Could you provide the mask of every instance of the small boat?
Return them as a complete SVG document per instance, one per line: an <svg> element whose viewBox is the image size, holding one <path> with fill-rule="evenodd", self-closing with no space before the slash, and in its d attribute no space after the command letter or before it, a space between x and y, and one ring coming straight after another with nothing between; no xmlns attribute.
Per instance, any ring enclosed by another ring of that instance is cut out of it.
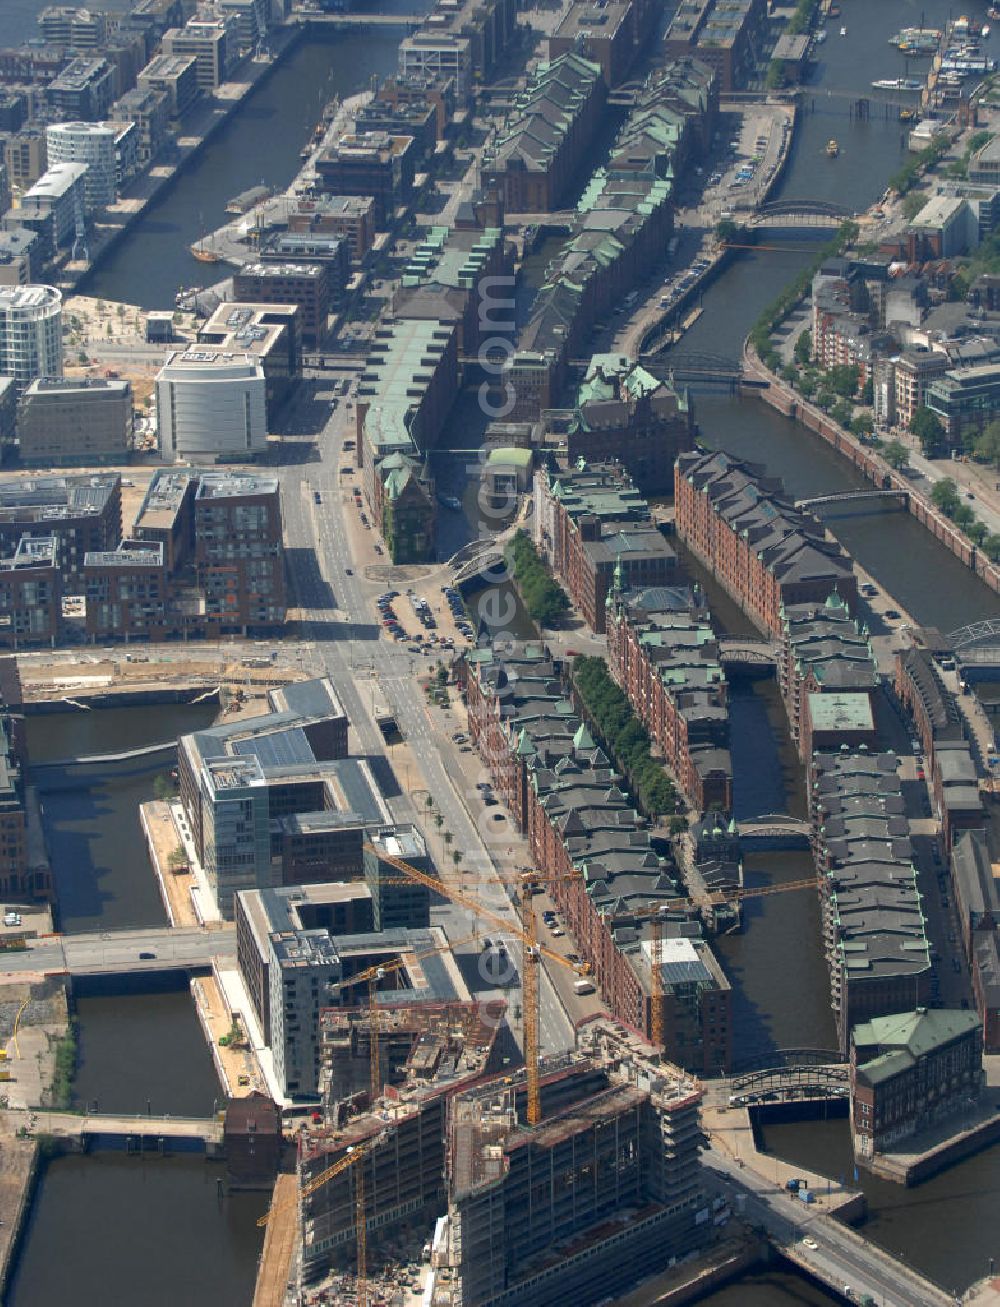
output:
<svg viewBox="0 0 1000 1307"><path fill-rule="evenodd" d="M909 108L904 108L899 111L898 119L902 122L912 122L916 117L916 110Z"/></svg>
<svg viewBox="0 0 1000 1307"><path fill-rule="evenodd" d="M836 139L831 139L827 142L826 149L826 153L829 158L836 158L839 154L839 144Z"/></svg>
<svg viewBox="0 0 1000 1307"><path fill-rule="evenodd" d="M895 78L891 79L875 79L871 84L872 88L903 91L918 91L922 89L923 83L915 78Z"/></svg>
<svg viewBox="0 0 1000 1307"><path fill-rule="evenodd" d="M981 27L981 35L982 39L988 39L991 30L988 24Z"/></svg>
<svg viewBox="0 0 1000 1307"><path fill-rule="evenodd" d="M847 29L845 25L840 28L840 37L847 37Z"/></svg>
<svg viewBox="0 0 1000 1307"><path fill-rule="evenodd" d="M216 263L220 261L221 256L217 253L206 248L193 245L190 250L193 257L200 262L209 263Z"/></svg>

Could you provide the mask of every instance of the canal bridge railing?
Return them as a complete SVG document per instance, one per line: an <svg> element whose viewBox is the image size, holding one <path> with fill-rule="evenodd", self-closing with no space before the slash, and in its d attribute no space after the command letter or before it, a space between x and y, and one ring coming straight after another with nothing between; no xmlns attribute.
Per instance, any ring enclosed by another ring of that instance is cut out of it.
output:
<svg viewBox="0 0 1000 1307"><path fill-rule="evenodd" d="M22 1125L30 1133L50 1135L54 1138L78 1140L85 1145L92 1141L118 1146L127 1151L148 1150L149 1145L162 1152L171 1150L215 1150L221 1147L223 1139L223 1124L219 1118L196 1118L166 1115L75 1113L34 1108L30 1113L12 1113L12 1118L23 1117Z"/></svg>
<svg viewBox="0 0 1000 1307"><path fill-rule="evenodd" d="M795 507L799 509L811 509L821 506L843 504L857 501L880 500L896 500L904 507L909 503L909 492L903 489L893 488L865 490L861 489L812 497L795 501Z"/></svg>

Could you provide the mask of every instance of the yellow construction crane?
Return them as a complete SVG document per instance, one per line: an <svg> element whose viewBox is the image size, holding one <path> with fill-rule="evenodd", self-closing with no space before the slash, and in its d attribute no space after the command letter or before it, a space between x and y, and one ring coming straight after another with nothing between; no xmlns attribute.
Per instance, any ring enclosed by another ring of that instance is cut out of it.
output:
<svg viewBox="0 0 1000 1307"><path fill-rule="evenodd" d="M385 1134L380 1135L358 1146L350 1147L338 1161L325 1169L298 1190L298 1198L302 1199L317 1191L330 1181L356 1163L384 1140ZM257 1225L261 1227L266 1226L274 1214L274 1207L257 1219Z"/></svg>
<svg viewBox="0 0 1000 1307"><path fill-rule="evenodd" d="M416 954L409 958L405 956L373 966L348 979L331 986L331 993L366 983L368 987L370 1058L370 1093L373 1106L381 1090L381 1070L379 1044L377 992L378 982L393 973L404 969L410 960L419 962L429 957L458 947L474 937L470 936L453 943L447 941L443 944Z"/></svg>
<svg viewBox="0 0 1000 1307"><path fill-rule="evenodd" d="M523 950L522 986L523 998L524 1050L527 1078L527 1120L529 1125L538 1125L541 1119L539 1056L539 986L537 969L541 955L577 974L583 974L582 966L567 959L538 941L531 901L534 886L544 881L577 880L575 876L549 876L535 872L520 874L522 922L519 928L511 926L510 921L472 896L418 869L401 859L367 845L379 858L401 872L405 880L419 883L495 925L501 931L519 939Z"/></svg>

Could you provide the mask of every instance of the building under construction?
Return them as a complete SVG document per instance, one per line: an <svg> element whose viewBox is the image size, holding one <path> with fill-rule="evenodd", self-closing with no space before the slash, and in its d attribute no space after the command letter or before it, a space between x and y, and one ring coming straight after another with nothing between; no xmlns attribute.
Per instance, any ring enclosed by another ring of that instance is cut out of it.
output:
<svg viewBox="0 0 1000 1307"><path fill-rule="evenodd" d="M417 1223L429 1230L447 1204L446 1161L448 1097L488 1071L497 1034L505 1020L504 1002L412 1002L406 994L379 993L377 1006L323 1011L320 1020L323 1064L321 1080L327 1125L300 1134L299 1172L303 1187L350 1150L381 1140L362 1160L302 1199L302 1268L305 1279L313 1282L333 1266L356 1266L356 1214L359 1171L368 1229L383 1238L388 1231ZM378 1025L377 1052L382 1094L373 1111L370 1099L371 1027L373 1018Z"/></svg>
<svg viewBox="0 0 1000 1307"><path fill-rule="evenodd" d="M355 1270L360 1195L369 1251L401 1230L427 1244L432 1265L423 1300L438 1307L568 1307L597 1302L620 1290L624 1283L661 1270L696 1247L708 1222L699 1166L701 1087L683 1072L656 1062L647 1043L606 1018L587 1026L577 1051L543 1063L541 1081L542 1123L526 1126L526 1076L489 1074L501 1009L473 1003L379 1009L379 1046L398 1085L388 1085L374 1111L367 1111L367 1091L328 1102L328 1127L303 1133L300 1154L303 1276L312 1284L333 1265ZM323 1039L330 1082L366 1077L371 1012L366 1008L325 1013ZM360 1159L311 1193L308 1184L352 1148Z"/></svg>
<svg viewBox="0 0 1000 1307"><path fill-rule="evenodd" d="M587 1027L578 1052L549 1067L542 1081L543 1123L533 1128L524 1125L524 1082L495 1081L473 1087L452 1100L450 1127L448 1215L435 1237L433 1303L442 1307L578 1307L618 1294L625 1284L662 1269L695 1247L708 1216L700 1173L700 1086L684 1074L651 1058L649 1046L608 1020Z"/></svg>

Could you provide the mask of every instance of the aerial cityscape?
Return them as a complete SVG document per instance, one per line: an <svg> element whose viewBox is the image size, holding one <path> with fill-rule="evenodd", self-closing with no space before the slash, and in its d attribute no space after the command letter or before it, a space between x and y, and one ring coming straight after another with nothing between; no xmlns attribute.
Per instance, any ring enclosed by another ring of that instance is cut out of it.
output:
<svg viewBox="0 0 1000 1307"><path fill-rule="evenodd" d="M584 1307L1000 1304L1000 266L1000 5L893 0L98 0L94 8L5 0L0 12L0 1299L10 1307L107 1307Z"/></svg>

